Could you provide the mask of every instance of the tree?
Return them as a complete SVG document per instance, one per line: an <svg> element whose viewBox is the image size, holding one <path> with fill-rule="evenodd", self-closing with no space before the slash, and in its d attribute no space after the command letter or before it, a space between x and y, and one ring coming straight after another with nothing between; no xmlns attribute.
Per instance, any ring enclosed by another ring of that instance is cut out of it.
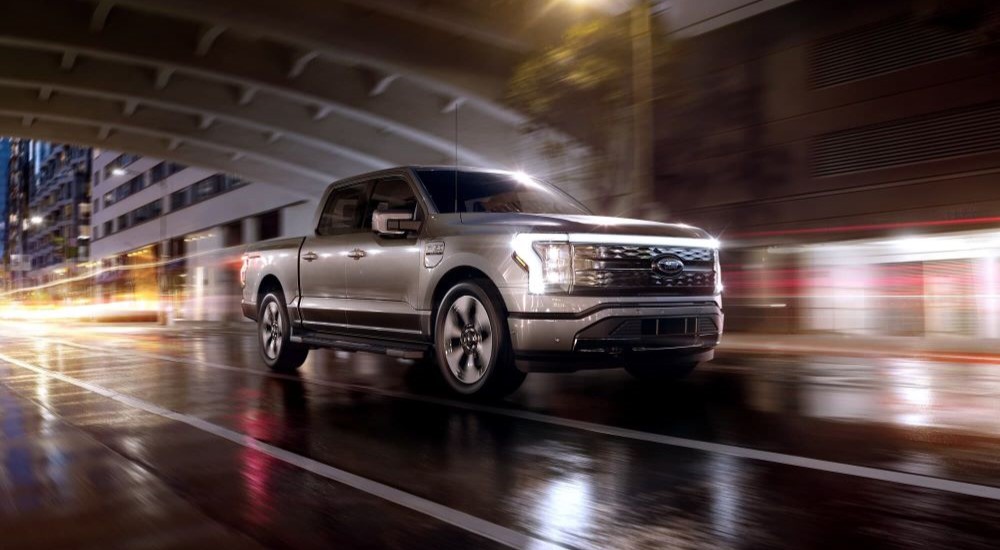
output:
<svg viewBox="0 0 1000 550"><path fill-rule="evenodd" d="M628 14L621 16L601 16L571 27L556 44L531 56L516 68L508 89L508 101L515 108L529 116L532 122L525 130L530 133L554 127L589 147L596 154L590 155L587 179L597 186L602 196L611 197L626 191L622 186L628 179L632 116L632 46ZM668 72L669 45L663 33L654 33L654 76ZM545 150L547 155L560 155L565 150L555 144Z"/></svg>

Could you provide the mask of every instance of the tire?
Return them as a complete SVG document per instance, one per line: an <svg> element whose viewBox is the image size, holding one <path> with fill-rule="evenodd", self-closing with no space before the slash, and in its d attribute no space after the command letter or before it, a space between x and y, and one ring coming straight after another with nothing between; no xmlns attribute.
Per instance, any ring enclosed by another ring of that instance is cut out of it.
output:
<svg viewBox="0 0 1000 550"><path fill-rule="evenodd" d="M258 314L258 345L260 354L264 362L273 371L293 371L304 363L309 351L307 347L295 344L290 341L291 326L283 294L279 291L272 291L267 294L261 302Z"/></svg>
<svg viewBox="0 0 1000 550"><path fill-rule="evenodd" d="M650 382L673 382L685 378L698 366L699 362L687 361L677 361L667 357L652 355L633 355L625 357L625 370L634 377L640 380Z"/></svg>
<svg viewBox="0 0 1000 550"><path fill-rule="evenodd" d="M455 285L443 297L436 312L434 336L436 358L442 374L451 390L466 396L489 397L501 397L510 394L522 384L526 375L516 368L510 338L506 312L499 294L488 280L473 279Z"/></svg>

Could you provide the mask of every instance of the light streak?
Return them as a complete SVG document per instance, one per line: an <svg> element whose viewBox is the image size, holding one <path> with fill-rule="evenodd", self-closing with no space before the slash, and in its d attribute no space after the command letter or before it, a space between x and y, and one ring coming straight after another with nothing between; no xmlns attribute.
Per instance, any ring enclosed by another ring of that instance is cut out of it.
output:
<svg viewBox="0 0 1000 550"><path fill-rule="evenodd" d="M102 274L117 271L131 271L164 266L173 262L191 259L203 256L222 255L242 249L245 245L237 245L237 246L222 248L181 256L172 257L152 262L128 265L121 265L98 269L85 274L61 279L39 285L11 290L0 294L0 299L9 296L37 291L82 281L94 278Z"/></svg>
<svg viewBox="0 0 1000 550"><path fill-rule="evenodd" d="M896 222L825 227L782 230L775 230L735 233L730 235L730 238L740 238L815 234L868 231L879 230L929 227L941 227L984 224L1000 224L1000 216L944 220L929 220L913 222Z"/></svg>

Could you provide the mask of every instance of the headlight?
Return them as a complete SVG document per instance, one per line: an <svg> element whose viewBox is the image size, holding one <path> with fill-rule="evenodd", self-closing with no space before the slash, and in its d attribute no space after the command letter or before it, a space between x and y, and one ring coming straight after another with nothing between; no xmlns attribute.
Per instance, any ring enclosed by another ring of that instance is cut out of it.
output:
<svg viewBox="0 0 1000 550"><path fill-rule="evenodd" d="M566 234L517 234L512 241L515 262L528 272L529 292L536 294L551 292L567 292L572 282L572 267L571 246L567 241Z"/></svg>
<svg viewBox="0 0 1000 550"><path fill-rule="evenodd" d="M534 243L533 248L542 262L542 277L546 290L568 291L572 280L571 251L569 243Z"/></svg>

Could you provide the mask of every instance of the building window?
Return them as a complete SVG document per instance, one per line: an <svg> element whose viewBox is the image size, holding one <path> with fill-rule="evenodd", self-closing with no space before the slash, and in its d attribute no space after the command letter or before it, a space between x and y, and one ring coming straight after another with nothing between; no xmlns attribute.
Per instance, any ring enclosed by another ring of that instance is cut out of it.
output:
<svg viewBox="0 0 1000 550"><path fill-rule="evenodd" d="M171 211L179 210L191 204L190 195L191 188L189 187L175 192L171 194Z"/></svg>
<svg viewBox="0 0 1000 550"><path fill-rule="evenodd" d="M123 153L106 165L103 170L103 174L105 179L112 176L116 169L122 169L130 165L141 158L142 156L128 153Z"/></svg>
<svg viewBox="0 0 1000 550"><path fill-rule="evenodd" d="M151 179L151 183L157 183L186 168L186 166L178 163L168 161L164 161L150 169Z"/></svg>
<svg viewBox="0 0 1000 550"><path fill-rule="evenodd" d="M131 226L137 225L156 218L160 216L162 212L162 200L156 200L140 207L130 213L131 215Z"/></svg>
<svg viewBox="0 0 1000 550"><path fill-rule="evenodd" d="M114 233L113 221L109 220L109 221L104 222L102 234L103 236L107 236Z"/></svg>
<svg viewBox="0 0 1000 550"><path fill-rule="evenodd" d="M245 180L227 174L215 174L171 194L170 206L172 211L186 207L211 198L248 184Z"/></svg>
<svg viewBox="0 0 1000 550"><path fill-rule="evenodd" d="M280 235L280 211L271 211L258 216L259 224L259 236L260 240L267 240L279 237Z"/></svg>
<svg viewBox="0 0 1000 550"><path fill-rule="evenodd" d="M243 228L242 219L223 226L223 246L227 248L243 244Z"/></svg>

